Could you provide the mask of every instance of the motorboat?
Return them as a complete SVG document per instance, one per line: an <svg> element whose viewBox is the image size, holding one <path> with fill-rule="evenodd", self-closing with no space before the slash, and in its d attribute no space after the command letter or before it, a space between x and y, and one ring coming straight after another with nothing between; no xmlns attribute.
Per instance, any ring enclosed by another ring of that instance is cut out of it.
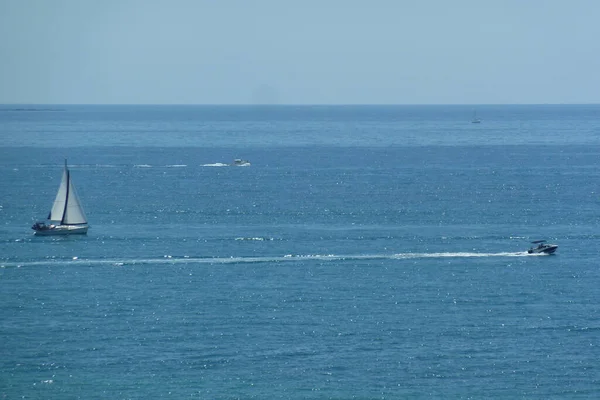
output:
<svg viewBox="0 0 600 400"><path fill-rule="evenodd" d="M249 161L248 160L240 159L234 159L233 165L236 166L249 166L251 165Z"/></svg>
<svg viewBox="0 0 600 400"><path fill-rule="evenodd" d="M557 250L558 246L558 245L554 244L550 244L546 243L546 240L537 240L530 243L535 244L528 251L529 254L552 254Z"/></svg>

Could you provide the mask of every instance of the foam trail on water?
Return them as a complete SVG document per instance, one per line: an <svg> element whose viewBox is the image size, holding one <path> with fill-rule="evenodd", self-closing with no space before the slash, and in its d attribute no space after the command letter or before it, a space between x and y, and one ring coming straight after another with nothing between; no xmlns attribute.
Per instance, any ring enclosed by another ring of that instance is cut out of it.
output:
<svg viewBox="0 0 600 400"><path fill-rule="evenodd" d="M0 267L21 267L41 265L84 265L88 266L95 265L110 265L114 266L160 264L224 264L288 262L309 260L330 261L372 260L385 259L391 260L437 258L510 257L520 257L545 256L545 254L530 254L522 252L479 253L471 252L441 252L437 253L407 253L385 254L343 255L328 254L324 255L317 254L313 255L294 255L290 254L282 256L233 257L204 257L174 256L168 255L161 257L126 259L128 258L102 259L83 259L75 256L69 259L48 259L36 261L15 262L15 261L0 262Z"/></svg>
<svg viewBox="0 0 600 400"><path fill-rule="evenodd" d="M489 253L460 252L442 252L440 253L406 253L396 254L394 258L458 258L481 257L519 257L523 256L544 255L542 254L530 254L526 252L511 252Z"/></svg>

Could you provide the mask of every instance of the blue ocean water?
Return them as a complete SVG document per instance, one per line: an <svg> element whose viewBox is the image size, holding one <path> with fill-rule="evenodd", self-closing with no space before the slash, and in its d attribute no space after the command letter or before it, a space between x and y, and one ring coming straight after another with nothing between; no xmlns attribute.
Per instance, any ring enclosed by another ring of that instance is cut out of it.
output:
<svg viewBox="0 0 600 400"><path fill-rule="evenodd" d="M0 106L0 394L3 398L110 399L155 398L259 399L538 398L595 398L600 396L600 283L598 239L600 200L600 105L476 106L482 124L471 124L472 106ZM31 224L47 215L57 190L64 158L68 159L74 181L92 227L85 237L32 237ZM556 256L527 256L530 240L547 239L560 245ZM248 159L251 167L230 166L235 158Z"/></svg>

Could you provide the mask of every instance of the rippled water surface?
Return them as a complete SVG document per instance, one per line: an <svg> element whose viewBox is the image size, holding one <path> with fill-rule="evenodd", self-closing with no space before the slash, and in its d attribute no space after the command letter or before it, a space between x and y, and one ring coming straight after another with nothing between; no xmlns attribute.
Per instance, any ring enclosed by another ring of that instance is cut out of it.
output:
<svg viewBox="0 0 600 400"><path fill-rule="evenodd" d="M595 398L598 394L600 256L598 252L600 131L598 106L478 106L481 124L471 124L473 106L216 107L198 106L4 106L0 107L0 395L6 398L292 398L296 399L399 398ZM33 237L30 225L47 214L57 190L64 158L68 158L72 176L92 227L85 237ZM535 239L546 239L559 245L556 256L531 256L525 251ZM249 167L232 166L235 158L250 160Z"/></svg>

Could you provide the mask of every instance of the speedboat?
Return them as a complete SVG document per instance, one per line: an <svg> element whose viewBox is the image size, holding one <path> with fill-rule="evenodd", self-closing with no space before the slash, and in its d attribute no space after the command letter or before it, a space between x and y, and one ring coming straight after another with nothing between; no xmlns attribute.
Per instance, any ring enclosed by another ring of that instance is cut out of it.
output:
<svg viewBox="0 0 600 400"><path fill-rule="evenodd" d="M233 163L234 166L249 166L251 165L249 161L248 160L240 159L235 159Z"/></svg>
<svg viewBox="0 0 600 400"><path fill-rule="evenodd" d="M552 254L557 250L558 246L558 245L554 244L550 244L546 243L546 240L539 240L531 242L531 243L538 246L532 246L528 251L529 254Z"/></svg>

